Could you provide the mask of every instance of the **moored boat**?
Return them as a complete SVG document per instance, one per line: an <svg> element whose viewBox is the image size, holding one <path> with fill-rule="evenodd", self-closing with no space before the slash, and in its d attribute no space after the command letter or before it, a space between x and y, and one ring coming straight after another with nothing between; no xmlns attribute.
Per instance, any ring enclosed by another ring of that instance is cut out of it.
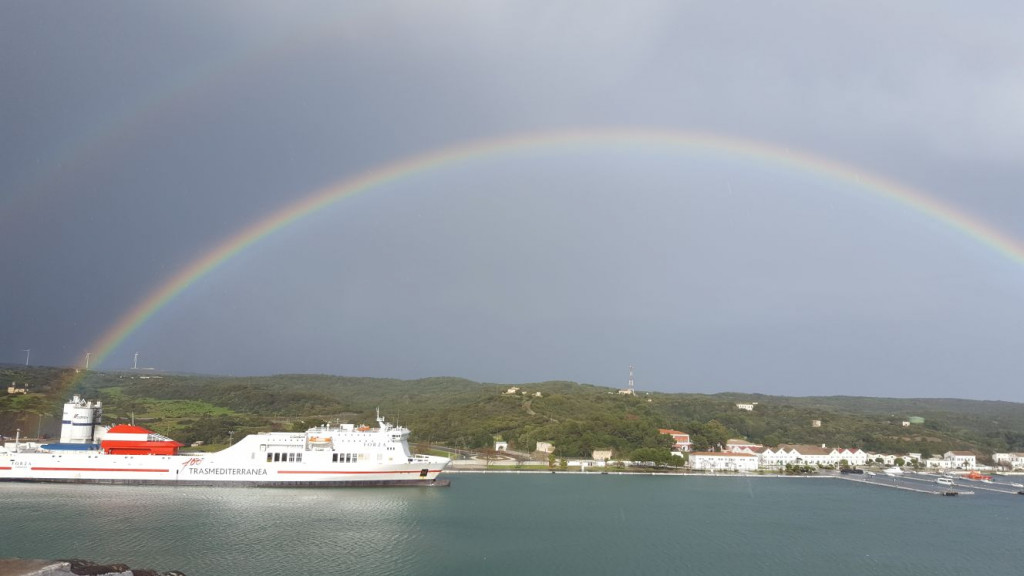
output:
<svg viewBox="0 0 1024 576"><path fill-rule="evenodd" d="M273 487L385 486L404 485L447 485L447 481L437 479L451 460L439 456L411 454L408 445L409 429L387 423L378 413L376 428L343 424L319 426L302 433L276 432L252 434L219 452L182 452L183 444L139 426L121 424L108 428L100 425L102 406L100 402L88 402L76 396L64 406L60 443L37 445L16 441L0 447L0 481L127 484L226 485Z"/></svg>

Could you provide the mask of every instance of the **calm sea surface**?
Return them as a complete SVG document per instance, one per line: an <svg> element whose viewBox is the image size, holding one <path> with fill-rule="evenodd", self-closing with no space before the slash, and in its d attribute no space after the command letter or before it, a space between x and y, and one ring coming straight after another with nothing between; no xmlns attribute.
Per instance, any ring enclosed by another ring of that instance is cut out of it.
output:
<svg viewBox="0 0 1024 576"><path fill-rule="evenodd" d="M737 478L546 474L457 474L450 488L275 489L76 486L0 483L0 557L76 558L125 563L138 568L182 571L189 575L320 574L717 574L844 575L885 574L918 575L1019 574L1024 560L1024 496L979 493L950 499L833 479Z"/></svg>

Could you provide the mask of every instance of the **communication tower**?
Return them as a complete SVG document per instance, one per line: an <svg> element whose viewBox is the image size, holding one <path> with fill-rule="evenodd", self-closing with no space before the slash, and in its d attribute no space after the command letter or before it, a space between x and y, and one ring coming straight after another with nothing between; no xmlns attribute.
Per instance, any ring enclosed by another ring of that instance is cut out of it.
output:
<svg viewBox="0 0 1024 576"><path fill-rule="evenodd" d="M619 390L618 393L621 395L635 395L634 384L633 367L631 364L629 367L629 374L627 388Z"/></svg>

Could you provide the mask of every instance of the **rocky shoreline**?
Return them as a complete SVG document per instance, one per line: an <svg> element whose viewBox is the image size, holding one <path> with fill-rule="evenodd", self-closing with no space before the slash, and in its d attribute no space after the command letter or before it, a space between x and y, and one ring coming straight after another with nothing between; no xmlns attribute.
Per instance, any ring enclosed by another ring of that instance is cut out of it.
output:
<svg viewBox="0 0 1024 576"><path fill-rule="evenodd" d="M102 564L82 559L51 560L8 558L0 558L0 575L7 576L187 576L183 573L178 571L158 571L150 569L144 569L132 568L124 564Z"/></svg>

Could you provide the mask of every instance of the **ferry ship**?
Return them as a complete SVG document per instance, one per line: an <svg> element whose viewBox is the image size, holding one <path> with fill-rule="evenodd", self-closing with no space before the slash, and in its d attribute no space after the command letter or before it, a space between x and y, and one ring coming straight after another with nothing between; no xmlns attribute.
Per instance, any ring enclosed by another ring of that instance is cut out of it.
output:
<svg viewBox="0 0 1024 576"><path fill-rule="evenodd" d="M448 481L437 478L450 462L449 458L409 453L407 428L391 425L377 413L377 428L344 424L315 427L303 433L275 432L252 434L218 452L182 452L183 444L139 426L121 424L110 427L101 426L102 402L87 401L76 395L64 405L60 442L51 444L22 443L19 438L0 447L0 481L117 484L144 484L279 487L322 487L420 485L447 485Z"/></svg>

